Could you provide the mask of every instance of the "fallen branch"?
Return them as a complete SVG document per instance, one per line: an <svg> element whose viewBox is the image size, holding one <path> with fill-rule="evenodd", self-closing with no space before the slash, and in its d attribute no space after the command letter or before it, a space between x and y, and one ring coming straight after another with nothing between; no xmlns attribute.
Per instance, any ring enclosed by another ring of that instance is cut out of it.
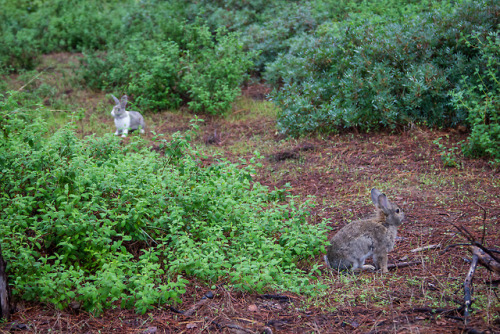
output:
<svg viewBox="0 0 500 334"><path fill-rule="evenodd" d="M264 294L257 297L259 297L265 299L273 299L278 300L281 302L289 302L293 299L291 297L283 295L282 295Z"/></svg>
<svg viewBox="0 0 500 334"><path fill-rule="evenodd" d="M438 248L441 248L441 244L433 244L431 245L425 246L417 248L416 248L409 251L413 253L420 252L426 250Z"/></svg>
<svg viewBox="0 0 500 334"><path fill-rule="evenodd" d="M207 299L201 299L201 300L195 303L191 308L186 311L185 310L182 314L189 317L190 316L192 316L197 310L199 308L205 304L210 300Z"/></svg>
<svg viewBox="0 0 500 334"><path fill-rule="evenodd" d="M395 268L401 268L410 266L419 264L423 263L420 261L414 261L410 262L401 262L392 264L388 264L387 267L388 269Z"/></svg>
<svg viewBox="0 0 500 334"><path fill-rule="evenodd" d="M247 328L241 326L235 323L229 322L217 323L219 322L212 321L212 325L213 324L219 329L228 328L233 330L233 332L238 333L253 333L251 334L259 333L270 334L274 333L270 330L272 329L266 326L261 326L258 330L254 330Z"/></svg>
<svg viewBox="0 0 500 334"><path fill-rule="evenodd" d="M472 281L474 273L478 263L478 256L474 253L472 260L471 266L464 282L464 299L465 303L464 308L464 312L465 322L467 322L467 319L470 314L470 307L472 302L471 298L472 294Z"/></svg>
<svg viewBox="0 0 500 334"><path fill-rule="evenodd" d="M469 243L458 243L456 244L449 245L439 254L441 255L445 254L449 249L454 247L461 246L468 246L471 244Z"/></svg>
<svg viewBox="0 0 500 334"><path fill-rule="evenodd" d="M4 318L4 319L8 320L10 316L10 304L9 300L10 294L9 288L6 271L6 262L2 256L1 245L0 247L0 318Z"/></svg>
<svg viewBox="0 0 500 334"><path fill-rule="evenodd" d="M453 224L454 227L458 229L461 234L470 242L470 244L479 248L485 252L487 254L495 261L499 263L500 263L500 259L495 256L494 253L498 253L498 251L496 250L491 250L487 248L480 243L476 241L472 234L464 227L462 226L458 226Z"/></svg>
<svg viewBox="0 0 500 334"><path fill-rule="evenodd" d="M488 270L493 271L499 274L500 274L500 263L493 258L488 254L486 253L480 248L476 246L471 246L470 249L473 255L473 256L477 256L479 263L487 268Z"/></svg>
<svg viewBox="0 0 500 334"><path fill-rule="evenodd" d="M473 288L472 283L473 278L477 265L481 264L491 271L498 273L500 273L500 261L494 254L494 252L483 246L483 244L475 240L474 236L468 231L466 227L453 224L453 225L470 243L469 249L472 253L472 259L469 271L464 282L464 322L467 324L471 309ZM486 211L483 207L476 203L476 204L482 208L484 212L483 221L483 230L482 243L485 239L485 231Z"/></svg>
<svg viewBox="0 0 500 334"><path fill-rule="evenodd" d="M187 310L186 311L182 311L178 310L171 306L168 308L172 311L176 313L182 314L189 317L193 315L196 311L199 308L205 304L211 299L215 296L214 295L212 291L208 291L202 298L202 299L197 302Z"/></svg>
<svg viewBox="0 0 500 334"><path fill-rule="evenodd" d="M245 333L250 333L254 334L256 332L249 329L245 328L233 323L229 323L225 324L220 324L221 327L224 327L239 331Z"/></svg>

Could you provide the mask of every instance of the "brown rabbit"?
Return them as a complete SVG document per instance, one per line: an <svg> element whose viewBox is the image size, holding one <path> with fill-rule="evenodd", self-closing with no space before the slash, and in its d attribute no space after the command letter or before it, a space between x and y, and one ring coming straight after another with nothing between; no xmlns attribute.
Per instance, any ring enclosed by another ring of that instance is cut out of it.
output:
<svg viewBox="0 0 500 334"><path fill-rule="evenodd" d="M357 270L372 267L363 265L366 259L371 255L377 269L381 268L383 273L388 273L387 263L388 259L387 253L393 249L397 232L397 228L402 222L404 218L404 213L398 206L390 202L385 195L378 190L374 188L371 191L371 197L376 209L374 215L368 218L352 222L341 229L330 241L325 258L327 265L333 269L338 270Z"/></svg>

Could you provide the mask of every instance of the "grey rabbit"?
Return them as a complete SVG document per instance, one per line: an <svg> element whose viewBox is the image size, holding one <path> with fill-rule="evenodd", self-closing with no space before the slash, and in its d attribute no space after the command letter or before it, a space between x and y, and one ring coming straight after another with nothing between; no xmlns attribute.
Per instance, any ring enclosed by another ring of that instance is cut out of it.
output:
<svg viewBox="0 0 500 334"><path fill-rule="evenodd" d="M345 226L334 236L330 239L330 244L327 248L327 253L325 260L328 266L336 270L345 270L350 269L354 271L364 269L373 268L372 266L364 265L366 259L371 256L377 269L381 268L383 273L387 273L388 252L392 250L394 246L398 226L402 223L404 216L403 210L395 204L390 202L385 195L378 190L374 188L371 191L371 197L372 201L375 206L375 214L367 218L355 221Z"/></svg>
<svg viewBox="0 0 500 334"><path fill-rule="evenodd" d="M126 105L128 101L127 95L122 96L121 100L118 100L113 94L112 96L116 104L113 108L111 114L114 118L116 129L115 135L122 135L122 137L126 137L130 129L131 130L135 130L139 129L141 134L145 132L145 124L143 116L139 112L135 111L126 111Z"/></svg>

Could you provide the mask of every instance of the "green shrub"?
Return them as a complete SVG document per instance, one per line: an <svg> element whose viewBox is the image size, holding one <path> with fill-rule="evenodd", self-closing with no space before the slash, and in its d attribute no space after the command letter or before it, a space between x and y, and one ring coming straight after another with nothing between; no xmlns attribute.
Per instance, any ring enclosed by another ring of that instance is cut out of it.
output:
<svg viewBox="0 0 500 334"><path fill-rule="evenodd" d="M28 14L23 13L21 9L6 0L0 0L0 34L0 43L2 46L0 49L0 70L5 71L14 71L21 68L31 70L39 63L39 42L36 36L37 33L35 29L24 28L22 23L28 20Z"/></svg>
<svg viewBox="0 0 500 334"><path fill-rule="evenodd" d="M32 68L36 65L36 56L42 53L61 51L105 50L112 48L133 36L140 36L140 41L149 40L174 41L184 50L182 34L178 22L187 22L196 26L208 26L212 34L222 27L239 34L244 49L253 55L253 73L260 75L269 63L274 61L279 54L288 51L296 35L313 32L317 27L326 22L339 22L347 19L359 21L377 14L400 19L404 16L410 16L448 2L432 1L362 0L350 1L342 0L332 1L326 0L292 1L279 0L271 1L182 1L178 0L164 1L152 0L136 1L96 0L84 1L70 0L18 1L0 0L0 27L1 31L0 40L5 47L0 50L0 61L4 60L11 69Z"/></svg>
<svg viewBox="0 0 500 334"><path fill-rule="evenodd" d="M129 145L122 145L119 137L108 134L100 138L92 136L81 140L76 137L71 123L53 134L47 133L47 126L36 115L44 111L23 108L16 93L0 98L0 110L3 121L0 126L0 241L15 295L20 298L50 303L61 309L76 301L86 310L96 313L114 306L133 307L141 313L159 303L179 302L187 283L186 277L194 277L207 282L226 282L238 290L261 291L281 289L313 294L319 287L309 281L316 276L316 266L307 272L299 268L298 264L324 251L326 240L326 222L314 226L307 223L309 203L299 205L290 197L286 203L281 201L283 190L270 191L252 179L254 161L235 163L222 159L206 167L199 164L200 153L190 147L188 140L191 133L175 134L172 142L156 138L163 155L148 149L140 137L134 137Z"/></svg>
<svg viewBox="0 0 500 334"><path fill-rule="evenodd" d="M124 53L120 50L109 51L105 53L91 53L85 57L85 67L82 73L82 77L89 87L110 91L117 90L121 92L125 92L129 95L136 96L135 102L143 108L154 110L172 108L178 108L183 100L182 89L178 88L182 71L181 52L176 42L163 42L132 40Z"/></svg>
<svg viewBox="0 0 500 334"><path fill-rule="evenodd" d="M0 68L6 68L11 71L22 69L32 70L38 63L38 59L41 54L60 51L81 51L86 48L101 49L120 40L122 27L122 19L130 5L125 3L118 7L113 1L73 1L53 0L40 2L34 1L16 1L0 0L0 39L2 46L0 50Z"/></svg>
<svg viewBox="0 0 500 334"><path fill-rule="evenodd" d="M240 92L239 86L251 64L250 55L243 51L242 47L235 34L230 34L222 29L218 30L214 39L207 27L183 25L183 38L178 41L170 40L166 41L131 39L106 54L90 54L86 57L82 76L89 86L111 91L116 90L135 96L137 104L146 109L155 110L169 108L176 108L186 103L192 111L213 114L222 114L229 110L233 101Z"/></svg>
<svg viewBox="0 0 500 334"><path fill-rule="evenodd" d="M473 74L469 76L464 76L459 85L455 90L451 92L453 105L459 110L463 110L468 115L467 120L471 128L468 144L463 146L464 154L472 156L485 156L491 158L496 164L500 164L500 74L500 39L497 33L493 32L485 39L477 34L469 37L465 42L473 48L479 50L481 62L477 65Z"/></svg>
<svg viewBox="0 0 500 334"><path fill-rule="evenodd" d="M228 34L223 28L216 31L217 40L213 40L210 32L205 26L196 30L198 38L189 44L189 52L186 59L187 67L180 84L186 89L189 100L188 104L191 110L198 112L205 112L211 114L222 114L230 109L231 104L240 93L240 86L247 71L251 67L250 55L244 52L242 45L234 34Z"/></svg>
<svg viewBox="0 0 500 334"><path fill-rule="evenodd" d="M351 20L360 21L378 14L383 15L382 22L387 17L401 19L406 16L428 10L434 6L436 2L432 1L411 1L389 0L368 1L364 0L350 1L343 0L331 1L326 0L298 1L289 1L279 0L271 1L200 1L192 2L184 8L186 18L192 22L207 24L213 32L223 25L230 31L239 33L245 49L251 51L259 51L253 59L255 65L253 69L254 73L259 74L265 71L267 65L276 60L280 53L287 53L296 36L306 33L311 33L324 22L340 22L347 18Z"/></svg>
<svg viewBox="0 0 500 334"><path fill-rule="evenodd" d="M465 122L466 115L451 107L449 93L456 85L463 74L471 73L481 60L478 51L469 47L459 39L460 34L478 30L482 35L496 29L498 22L498 5L485 2L465 2L453 10L438 10L429 14L422 14L409 19L403 24L394 21L381 24L376 17L361 24L352 21L336 24L329 24L318 28L315 36L306 36L296 40L289 53L281 56L279 60L270 66L267 76L272 83L282 85L281 90L274 90L273 99L280 108L278 124L280 131L295 134L300 134L315 131L334 131L340 128L356 127L365 130L387 127L392 128L414 122L435 126L448 126Z"/></svg>

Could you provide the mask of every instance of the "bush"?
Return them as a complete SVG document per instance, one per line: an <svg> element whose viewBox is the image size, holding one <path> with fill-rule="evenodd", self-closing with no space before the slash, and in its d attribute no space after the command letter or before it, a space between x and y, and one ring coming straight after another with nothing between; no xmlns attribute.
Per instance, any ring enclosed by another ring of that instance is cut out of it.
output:
<svg viewBox="0 0 500 334"><path fill-rule="evenodd" d="M0 0L0 8L3 8L0 12L0 43L2 46L0 49L0 70L13 71L23 68L31 71L39 62L39 42L36 36L37 33L35 29L24 28L22 23L28 20L28 15L22 11L22 9L5 0Z"/></svg>
<svg viewBox="0 0 500 334"><path fill-rule="evenodd" d="M124 1L109 0L101 1L52 0L38 1L19 0L14 3L7 0L0 0L1 35L0 40L6 47L0 50L0 62L3 55L9 63L10 68L16 70L36 65L36 55L58 51L108 50L133 36L139 36L141 41L155 39L155 40L181 42L178 22L188 22L196 26L208 26L212 34L222 27L239 34L244 50L253 54L253 73L260 75L269 63L274 61L279 54L288 51L295 36L313 31L324 22L338 22L347 19L359 21L377 14L382 14L386 17L399 18L427 10L442 2L429 0L421 1L374 0L338 1L317 0L305 1L286 1L282 0L268 1L184 1L176 0L166 1L150 0L136 1L132 0Z"/></svg>
<svg viewBox="0 0 500 334"><path fill-rule="evenodd" d="M190 44L187 59L187 69L182 79L181 85L186 88L189 99L188 105L192 111L199 112L206 112L210 114L222 114L230 109L231 104L240 93L239 87L252 64L250 60L251 55L243 52L242 45L234 34L227 34L223 28L216 31L217 39L213 41L211 34L206 27L197 29L198 40Z"/></svg>
<svg viewBox="0 0 500 334"><path fill-rule="evenodd" d="M138 136L125 147L116 136L77 138L70 123L53 134L48 134L46 125L36 116L41 110L23 109L16 94L0 97L0 115L4 121L0 126L0 241L15 295L27 300L36 300L52 304L61 309L73 302L80 303L83 309L96 313L114 306L135 307L141 314L156 304L179 302L187 283L186 277L194 277L209 282L226 282L236 289L261 292L270 289L282 289L311 294L319 287L310 283L316 272L316 265L308 272L299 269L299 263L323 252L326 244L326 222L315 226L307 224L309 202L298 206L291 197L284 203L285 190L271 191L251 179L255 172L252 162L242 161L237 164L222 159L205 168L199 164L199 153L191 148L188 141L190 133L174 135L174 141L168 142L157 137L163 156L148 149Z"/></svg>
<svg viewBox="0 0 500 334"><path fill-rule="evenodd" d="M279 0L271 1L256 0L252 1L196 1L185 7L185 17L192 22L207 24L213 32L223 25L230 31L239 33L245 49L251 51L259 51L253 59L255 65L253 69L254 73L259 75L264 72L268 64L275 61L279 54L287 52L296 36L312 32L324 22L338 22L349 18L356 21L371 17L375 14L382 14L386 17L401 19L405 15L426 11L434 5L434 1L403 1L397 0L359 1L346 1L342 0L332 1L317 0L311 1L287 1Z"/></svg>
<svg viewBox="0 0 500 334"><path fill-rule="evenodd" d="M476 67L473 75L469 76L464 76L459 85L451 94L453 104L459 111L463 111L467 115L467 120L471 128L468 144L463 147L465 154L471 156L485 156L491 158L496 164L500 164L500 74L500 40L499 35L493 32L485 39L477 34L469 37L466 42L469 46L479 50L481 62Z"/></svg>
<svg viewBox="0 0 500 334"><path fill-rule="evenodd" d="M361 24L352 21L336 24L326 24L318 28L314 36L305 36L296 40L289 53L282 55L279 60L270 66L267 76L272 83L282 85L282 89L273 91L273 99L280 108L278 124L280 131L292 134L299 134L315 131L333 131L343 128L357 127L364 130L386 127L392 128L414 122L435 126L448 126L465 122L466 115L457 112L450 104L449 92L454 88L463 74L471 73L481 60L479 52L458 41L461 34L476 30L484 35L497 28L498 20L498 5L480 2L465 2L453 10L437 10L429 14L422 14L408 20L403 24L392 21L382 24L372 24L380 20L373 18Z"/></svg>
<svg viewBox="0 0 500 334"><path fill-rule="evenodd" d="M182 25L183 36L177 42L173 40L164 41L150 40L142 41L138 38L124 42L123 45L104 54L89 54L85 60L82 76L89 86L110 91L116 90L137 96L136 101L141 107L152 110L178 107L186 103L192 111L213 114L222 114L229 110L233 102L240 91L239 86L251 64L250 55L244 52L235 34L228 33L222 29L218 30L214 38L207 28L178 23Z"/></svg>
<svg viewBox="0 0 500 334"><path fill-rule="evenodd" d="M0 39L2 46L0 50L0 68L16 71L20 69L33 69L38 63L39 54L62 51L80 52L84 49L101 49L120 40L121 34L122 19L130 5L126 3L121 6L113 5L113 2L99 1L70 1L54 0L41 2L37 1L16 1L14 6L12 1L0 0L0 20Z"/></svg>

